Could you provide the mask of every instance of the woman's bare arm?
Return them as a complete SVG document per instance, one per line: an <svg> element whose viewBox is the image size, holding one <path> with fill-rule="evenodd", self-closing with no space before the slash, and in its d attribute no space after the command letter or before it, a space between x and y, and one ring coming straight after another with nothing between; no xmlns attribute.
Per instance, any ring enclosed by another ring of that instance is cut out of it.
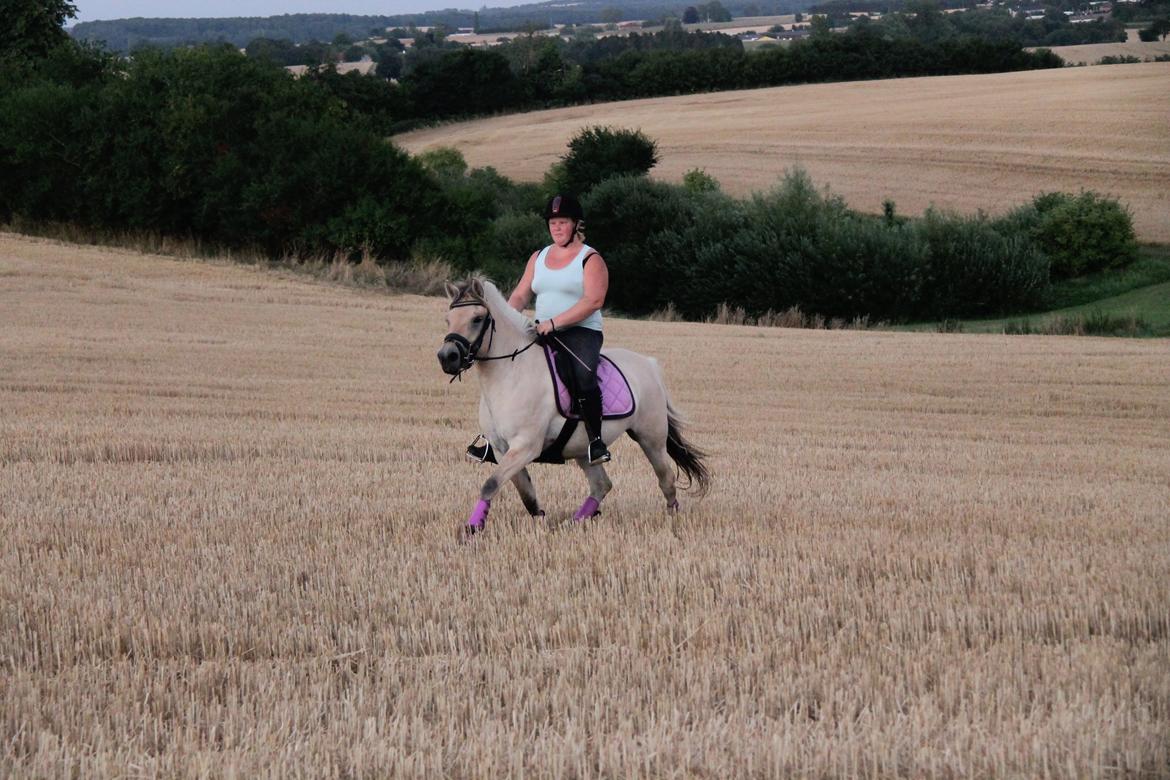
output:
<svg viewBox="0 0 1170 780"><path fill-rule="evenodd" d="M534 251L528 262L524 273L511 294L508 300L509 305L518 311L523 311L528 305L532 298L532 284L535 266L535 261L539 253Z"/></svg>

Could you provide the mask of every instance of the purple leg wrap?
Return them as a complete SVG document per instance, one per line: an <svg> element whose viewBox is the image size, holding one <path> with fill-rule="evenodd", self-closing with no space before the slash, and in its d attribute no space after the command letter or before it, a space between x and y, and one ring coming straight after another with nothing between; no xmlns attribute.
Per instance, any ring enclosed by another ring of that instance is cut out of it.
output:
<svg viewBox="0 0 1170 780"><path fill-rule="evenodd" d="M590 496L582 504L573 517L573 521L581 521L590 518L599 513L599 503L594 497Z"/></svg>
<svg viewBox="0 0 1170 780"><path fill-rule="evenodd" d="M468 526L477 529L483 529L485 525L491 502L480 499L477 503L467 523Z"/></svg>

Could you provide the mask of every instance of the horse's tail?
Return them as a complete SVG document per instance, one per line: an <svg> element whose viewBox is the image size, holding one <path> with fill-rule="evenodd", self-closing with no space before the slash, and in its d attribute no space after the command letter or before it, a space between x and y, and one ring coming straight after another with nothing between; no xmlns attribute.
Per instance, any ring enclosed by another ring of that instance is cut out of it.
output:
<svg viewBox="0 0 1170 780"><path fill-rule="evenodd" d="M695 496L705 495L710 485L711 475L705 463L708 454L691 444L682 434L683 425L680 413L675 409L667 396L667 414L668 426L666 446L668 454L688 479L688 484L684 489L696 488Z"/></svg>

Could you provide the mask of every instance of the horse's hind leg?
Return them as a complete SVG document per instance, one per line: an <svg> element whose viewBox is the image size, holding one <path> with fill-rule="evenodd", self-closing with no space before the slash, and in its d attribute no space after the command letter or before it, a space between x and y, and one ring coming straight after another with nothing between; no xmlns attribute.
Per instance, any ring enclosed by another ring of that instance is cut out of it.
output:
<svg viewBox="0 0 1170 780"><path fill-rule="evenodd" d="M667 510L671 512L677 511L679 507L676 491L676 474L667 451L665 437L660 438L642 435L637 435L631 430L630 435L639 445L651 464L658 479L659 485L667 503Z"/></svg>
<svg viewBox="0 0 1170 780"><path fill-rule="evenodd" d="M573 517L575 521L585 520L600 513L600 506L601 502L612 488L612 483L602 465L589 465L587 458L577 458L576 463L584 472L588 480L590 488L590 493Z"/></svg>
<svg viewBox="0 0 1170 780"><path fill-rule="evenodd" d="M542 517L546 514L540 507L533 482L526 468L519 471L511 480L517 491L526 509L533 518Z"/></svg>

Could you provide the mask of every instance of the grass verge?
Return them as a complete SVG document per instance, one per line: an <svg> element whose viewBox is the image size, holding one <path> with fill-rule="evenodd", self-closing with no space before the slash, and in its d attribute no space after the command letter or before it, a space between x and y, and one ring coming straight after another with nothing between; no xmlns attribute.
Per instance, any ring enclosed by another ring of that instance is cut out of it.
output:
<svg viewBox="0 0 1170 780"><path fill-rule="evenodd" d="M1150 337L1170 337L1170 245L1143 245L1137 261L1125 269L1102 272L1053 284L1048 297L1049 310L988 319L950 320L942 322L915 323L896 329L918 331L937 330L951 332Z"/></svg>

